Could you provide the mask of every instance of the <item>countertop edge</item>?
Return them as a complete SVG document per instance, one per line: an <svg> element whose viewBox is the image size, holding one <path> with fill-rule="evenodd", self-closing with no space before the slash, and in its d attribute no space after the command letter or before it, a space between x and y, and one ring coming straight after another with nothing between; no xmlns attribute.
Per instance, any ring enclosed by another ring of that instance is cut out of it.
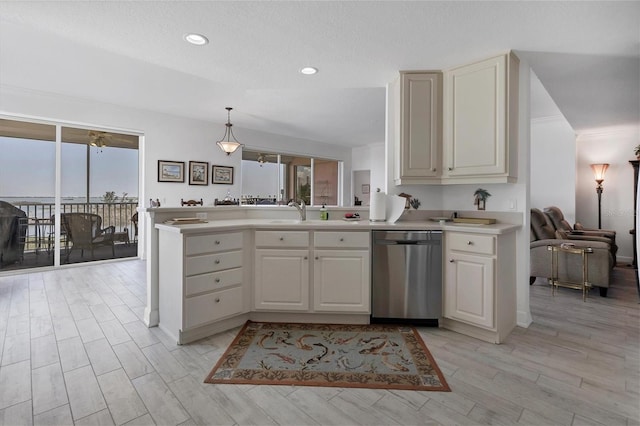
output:
<svg viewBox="0 0 640 426"><path fill-rule="evenodd" d="M443 224L431 221L401 221L393 223L383 222L370 222L365 220L352 222L334 220L326 221L281 221L266 219L245 219L237 220L223 219L221 220L210 220L206 223L196 224L173 225L160 223L155 224L155 228L159 230L183 234L191 234L216 231L243 230L248 229L283 230L331 231L340 230L361 230L365 231L380 230L436 230L462 232L467 232L498 235L517 231L523 226L519 224L500 223L491 225Z"/></svg>

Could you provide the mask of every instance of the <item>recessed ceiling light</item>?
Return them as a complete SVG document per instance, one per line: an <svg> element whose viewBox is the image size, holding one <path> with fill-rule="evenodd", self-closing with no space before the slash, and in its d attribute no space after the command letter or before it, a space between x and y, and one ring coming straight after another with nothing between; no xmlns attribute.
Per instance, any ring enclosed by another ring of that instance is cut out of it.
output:
<svg viewBox="0 0 640 426"><path fill-rule="evenodd" d="M207 44L209 42L207 38L204 36L200 34L193 33L189 33L184 35L184 39L188 42L195 45L199 45L198 46Z"/></svg>
<svg viewBox="0 0 640 426"><path fill-rule="evenodd" d="M314 67L304 67L300 69L300 73L304 74L305 75L312 75L317 73L318 71L318 69Z"/></svg>

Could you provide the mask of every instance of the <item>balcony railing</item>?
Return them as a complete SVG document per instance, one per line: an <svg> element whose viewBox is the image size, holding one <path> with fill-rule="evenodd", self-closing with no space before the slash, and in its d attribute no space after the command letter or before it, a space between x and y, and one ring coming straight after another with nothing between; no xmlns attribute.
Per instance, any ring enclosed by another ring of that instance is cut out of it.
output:
<svg viewBox="0 0 640 426"><path fill-rule="evenodd" d="M124 202L102 203L89 202L91 203L60 203L60 213L72 213L77 212L97 214L102 217L102 227L115 226L115 232L127 237L120 240L131 241L135 239L135 227L132 221L132 217L136 212L138 202ZM19 202L12 204L26 213L26 221L25 252L34 251L43 247L43 240L47 239L48 244L54 232L53 227L55 211L55 205L48 203L27 203Z"/></svg>

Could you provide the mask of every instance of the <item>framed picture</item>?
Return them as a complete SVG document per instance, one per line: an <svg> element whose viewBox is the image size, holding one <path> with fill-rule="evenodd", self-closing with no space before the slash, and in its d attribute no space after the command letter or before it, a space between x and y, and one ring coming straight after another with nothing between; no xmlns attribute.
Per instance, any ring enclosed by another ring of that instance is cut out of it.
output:
<svg viewBox="0 0 640 426"><path fill-rule="evenodd" d="M212 165L212 184L233 184L233 167L228 166Z"/></svg>
<svg viewBox="0 0 640 426"><path fill-rule="evenodd" d="M369 194L370 192L370 184L363 184L362 187L362 194Z"/></svg>
<svg viewBox="0 0 640 426"><path fill-rule="evenodd" d="M208 173L209 163L207 162L189 161L189 185L208 185Z"/></svg>
<svg viewBox="0 0 640 426"><path fill-rule="evenodd" d="M158 160L158 182L185 182L184 173L185 162Z"/></svg>

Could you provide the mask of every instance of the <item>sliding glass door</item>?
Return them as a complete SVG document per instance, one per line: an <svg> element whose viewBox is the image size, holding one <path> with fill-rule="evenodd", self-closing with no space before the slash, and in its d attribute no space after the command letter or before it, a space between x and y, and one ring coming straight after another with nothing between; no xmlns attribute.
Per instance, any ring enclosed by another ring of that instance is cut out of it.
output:
<svg viewBox="0 0 640 426"><path fill-rule="evenodd" d="M12 120L0 120L0 195L0 206L6 207L7 223L20 222L19 231L0 222L0 246L10 244L8 240L19 240L24 243L14 247L19 256L0 256L0 272L7 270L137 256L138 154L138 136L92 129L39 124ZM56 163L60 168L56 174Z"/></svg>

